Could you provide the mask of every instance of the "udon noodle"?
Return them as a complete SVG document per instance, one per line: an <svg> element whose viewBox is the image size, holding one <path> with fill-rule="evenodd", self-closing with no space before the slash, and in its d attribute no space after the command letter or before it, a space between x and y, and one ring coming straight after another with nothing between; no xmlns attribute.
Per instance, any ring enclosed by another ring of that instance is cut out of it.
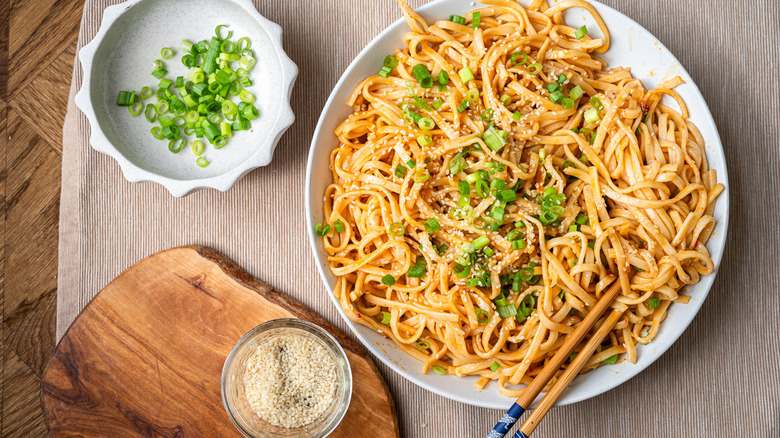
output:
<svg viewBox="0 0 780 438"><path fill-rule="evenodd" d="M333 180L324 194L324 223L317 226L337 281L335 293L350 319L380 332L422 363L422 371L477 376L477 389L496 379L501 393L515 398L552 356L612 282L619 281L622 290L612 307L624 311L622 318L585 367L584 371L621 359L636 362L638 345L653 341L671 303L689 301L680 291L714 269L705 244L714 226L713 203L723 188L708 167L702 135L689 120L685 104L673 89L683 81L676 76L649 90L624 67L609 68L597 55L609 49L609 31L593 7L581 0L564 0L552 5L536 0L527 8L513 1L484 0L488 6L429 24L402 1L398 0L409 28L404 48L387 57L383 70L358 84L348 101L354 112L335 129L339 144L329 157ZM585 8L598 25L598 37L566 25L561 14L568 8ZM679 109L661 103L666 95Z"/></svg>

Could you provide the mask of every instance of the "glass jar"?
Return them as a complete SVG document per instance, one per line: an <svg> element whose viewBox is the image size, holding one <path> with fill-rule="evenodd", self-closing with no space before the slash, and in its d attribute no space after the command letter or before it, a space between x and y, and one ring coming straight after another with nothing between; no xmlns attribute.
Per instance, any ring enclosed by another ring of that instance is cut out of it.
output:
<svg viewBox="0 0 780 438"><path fill-rule="evenodd" d="M261 324L246 333L236 344L228 355L223 367L221 385L222 399L228 416L239 431L248 438L258 438L281 437L288 438L322 438L330 434L338 425L344 416L350 403L352 388L352 378L350 366L344 351L334 337L317 325L300 319L276 319ZM249 360L259 345L280 336L293 334L307 337L323 346L332 356L336 364L337 379L335 396L329 407L309 425L293 428L286 428L274 425L264 420L254 412L247 399L243 377Z"/></svg>

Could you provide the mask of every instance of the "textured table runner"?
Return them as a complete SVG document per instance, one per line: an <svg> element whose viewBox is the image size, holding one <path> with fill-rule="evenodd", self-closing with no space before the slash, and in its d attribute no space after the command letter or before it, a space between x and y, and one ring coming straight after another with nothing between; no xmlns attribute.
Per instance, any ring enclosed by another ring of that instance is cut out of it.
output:
<svg viewBox="0 0 780 438"><path fill-rule="evenodd" d="M715 285L696 319L674 346L648 369L612 391L576 405L553 409L537 430L538 437L700 437L731 434L749 437L779 437L780 431L780 347L778 325L780 314L780 195L780 126L778 85L780 8L775 0L729 2L608 0L604 2L644 25L676 55L700 87L718 125L728 161L731 196L731 220L726 251ZM335 82L361 48L401 15L394 0L332 0L326 1L254 0L260 13L283 26L285 50L301 69L291 100L297 121L282 138L271 165L252 172L226 194L208 189L179 200L170 196L163 187L148 183L132 185L124 180L115 161L90 149L88 120L71 103L83 77L80 62L75 63L69 110L64 129L57 330L58 339L93 295L129 265L150 254L177 245L202 244L216 248L252 274L305 303L341 328L346 329L318 276L305 235L303 188L307 153L317 118ZM441 397L409 383L377 361L396 400L403 437L483 437L502 413L468 406ZM98 30L104 8L117 1L86 0L78 47L90 41ZM417 7L425 1L414 0L409 3Z"/></svg>

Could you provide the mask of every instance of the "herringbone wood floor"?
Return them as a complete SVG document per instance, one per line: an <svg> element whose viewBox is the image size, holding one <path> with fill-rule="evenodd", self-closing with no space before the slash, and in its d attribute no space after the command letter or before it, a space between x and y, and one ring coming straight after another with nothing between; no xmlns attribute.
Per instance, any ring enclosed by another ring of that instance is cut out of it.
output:
<svg viewBox="0 0 780 438"><path fill-rule="evenodd" d="M2 353L0 437L48 437L39 397L41 376L55 347L55 325L57 257L62 131L83 4L82 0L0 0L0 308L3 314L0 329L0 355Z"/></svg>

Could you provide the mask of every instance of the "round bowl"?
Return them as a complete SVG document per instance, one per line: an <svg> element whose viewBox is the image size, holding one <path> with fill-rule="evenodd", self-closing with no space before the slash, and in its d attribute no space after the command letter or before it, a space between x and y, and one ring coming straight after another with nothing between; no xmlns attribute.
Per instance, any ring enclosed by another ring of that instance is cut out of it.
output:
<svg viewBox="0 0 780 438"><path fill-rule="evenodd" d="M180 197L200 188L212 188L225 191L250 170L270 163L278 139L295 120L289 102L297 68L284 52L281 42L281 27L260 15L249 0L131 0L105 9L101 26L95 38L78 52L84 74L81 88L74 101L88 119L91 129L90 143L95 150L111 156L118 162L126 179L131 182L155 182L163 185L175 196ZM217 150L207 144L204 155L210 163L205 169L198 166L188 147L176 154L169 152L166 141L156 140L150 133L152 125L143 116L131 117L127 108L116 105L118 90L139 90L144 86L155 88L158 81L151 75L154 60L159 59L161 47L171 47L176 55L164 62L170 79L187 73L187 69L181 62L179 45L184 38L194 42L212 37L218 24L228 24L235 37L249 36L258 62L251 75L253 85L246 88L255 95L260 117L253 120L251 130L236 132L224 148Z"/></svg>
<svg viewBox="0 0 780 438"><path fill-rule="evenodd" d="M637 364L625 362L597 369L576 377L557 401L556 405L566 405L599 395L623 383L649 366L675 342L695 317L712 285L722 257L728 223L729 188L725 158L717 129L704 99L690 76L667 48L639 24L608 6L590 0L611 30L612 46L602 57L610 66L630 66L634 77L640 78L649 90L667 77L680 75L686 82L675 89L687 104L690 115L689 120L694 122L704 136L708 160L725 189L716 202L713 214L717 224L707 245L715 265L715 272L702 278L700 282L686 289L691 298L690 303L672 305L657 337L650 344L638 346ZM328 167L330 152L339 144L333 130L352 112L345 103L353 88L365 78L376 73L382 64L384 56L403 46L403 36L408 30L403 19L399 19L382 32L361 51L338 81L323 110L313 137L308 160L305 200L309 239L320 275L343 319L368 349L394 371L421 387L448 398L471 405L504 410L514 401L499 394L494 382L481 391L476 391L473 386L477 377L440 376L433 373L420 374L421 364L397 348L393 341L366 327L351 322L332 293L336 279L328 267L327 256L320 239L313 234L314 225L323 219L322 203L324 190L331 181L331 173ZM469 0L436 0L417 9L428 22L445 18L452 14L463 14L477 7ZM569 10L566 14L567 23L588 24L589 31L598 27L585 11Z"/></svg>
<svg viewBox="0 0 780 438"><path fill-rule="evenodd" d="M223 402L228 416L239 431L248 438L322 438L330 434L339 424L346 413L351 399L352 389L352 377L350 365L345 353L336 339L319 326L303 320L291 318L283 318L269 321L259 325L251 330L238 341L226 358L222 373L221 388ZM309 337L322 345L333 357L337 365L338 383L336 396L330 407L311 424L297 428L282 428L266 422L251 409L245 395L243 376L248 361L257 346L278 336L292 334Z"/></svg>

